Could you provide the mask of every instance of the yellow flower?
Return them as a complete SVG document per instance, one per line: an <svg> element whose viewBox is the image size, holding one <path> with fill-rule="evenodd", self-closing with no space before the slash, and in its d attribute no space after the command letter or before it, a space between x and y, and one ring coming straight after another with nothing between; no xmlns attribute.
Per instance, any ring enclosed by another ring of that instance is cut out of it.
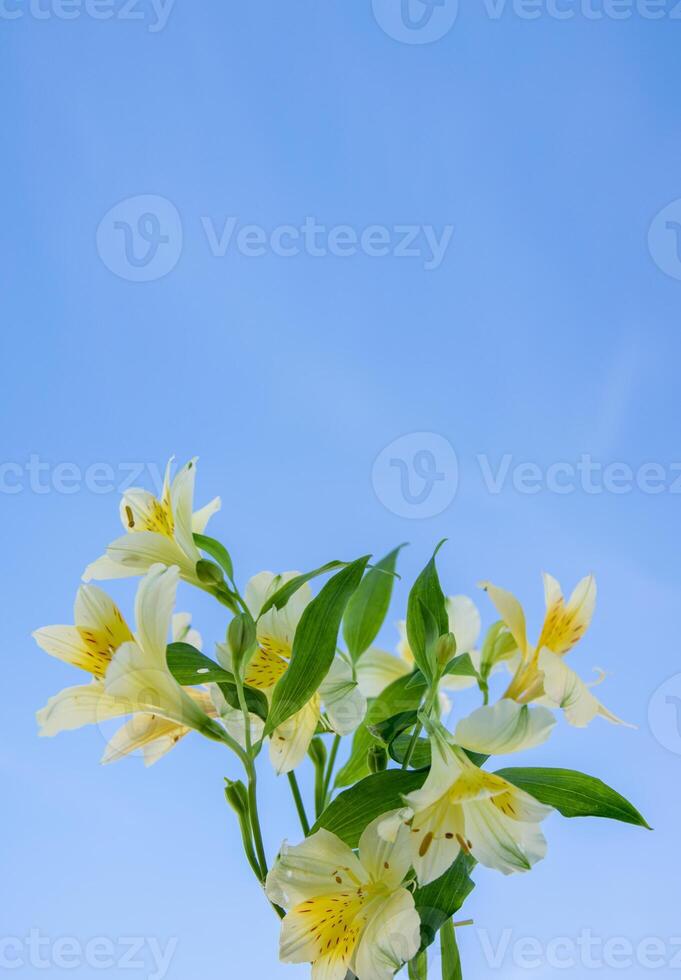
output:
<svg viewBox="0 0 681 980"><path fill-rule="evenodd" d="M110 761L138 747L151 746L149 751L153 761L170 748L192 727L213 738L221 738L224 730L203 710L208 707L205 693L183 688L173 678L166 661L166 647L179 575L177 567L167 568L159 564L152 567L140 584L136 599L137 634L133 638L119 611L106 595L91 585L82 587L76 601L76 627L48 627L35 633L37 641L48 652L87 670L94 676L90 684L66 688L50 699L37 715L41 735L49 736L124 715L143 715L138 727L127 726L113 738L113 746L106 750L104 761ZM75 642L85 631L81 647ZM105 636L110 642L106 649L103 642Z"/></svg>
<svg viewBox="0 0 681 980"><path fill-rule="evenodd" d="M201 584L196 574L196 564L202 557L194 542L193 533L203 533L209 519L220 507L220 498L216 498L198 511L193 511L196 459L191 459L170 482L171 459L166 469L163 491L160 500L148 491L140 488L129 488L123 495L120 506L120 515L126 533L112 542L106 549L106 553L88 566L83 575L84 581L119 578L146 574L155 563L178 567L182 578L195 585Z"/></svg>
<svg viewBox="0 0 681 980"><path fill-rule="evenodd" d="M272 902L289 909L282 923L280 942L280 959L285 962L299 963L312 962L312 980L344 980L349 969L361 980L391 980L396 970L413 958L420 946L420 921L412 895L403 885L411 860L408 828L402 828L389 843L378 834L378 826L385 817L380 817L366 828L361 837L357 854L335 835L325 830L318 831L297 846L289 847L285 842L266 883L266 892Z"/></svg>
<svg viewBox="0 0 681 980"><path fill-rule="evenodd" d="M331 728L339 735L350 734L362 722L366 709L366 701L353 678L351 665L337 656L319 690L302 708L273 731L270 737L270 759L277 773L291 772L304 758L321 718L323 708ZM263 692L269 699L276 684L286 671L291 657L296 628L312 594L307 582L295 592L280 610L273 606L261 615L261 611L270 596L299 573L292 571L279 575L264 571L250 579L246 586L244 599L256 623L257 648L246 667L244 678L246 684ZM230 653L225 646L218 645L219 660L226 669L233 670Z"/></svg>
<svg viewBox="0 0 681 980"><path fill-rule="evenodd" d="M525 616L522 606L511 593L488 582L482 583L514 639L518 649L518 655L508 663L515 674L503 698L522 704L538 703L551 707L562 707L568 721L575 726L585 727L597 714L614 723L625 724L607 709L591 692L590 687L564 663L563 658L583 637L590 624L594 612L596 599L596 584L593 576L587 576L578 583L568 601L564 597L559 583L551 575L543 573L546 613L537 644L533 645L528 641Z"/></svg>
<svg viewBox="0 0 681 980"><path fill-rule="evenodd" d="M442 875L462 851L469 853L482 864L507 874L526 871L546 855L546 841L538 825L552 810L499 776L479 769L458 747L452 745L444 732L437 729L431 734L432 765L422 788L405 796L406 809L391 819L384 820L379 828L384 837L391 839L402 821L410 828L411 860L420 884L425 885Z"/></svg>

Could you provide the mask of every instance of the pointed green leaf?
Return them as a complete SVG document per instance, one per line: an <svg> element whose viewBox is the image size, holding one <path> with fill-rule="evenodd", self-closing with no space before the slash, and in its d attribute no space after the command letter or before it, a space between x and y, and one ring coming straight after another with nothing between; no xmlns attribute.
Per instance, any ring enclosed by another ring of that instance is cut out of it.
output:
<svg viewBox="0 0 681 980"><path fill-rule="evenodd" d="M183 686L194 686L210 683L218 684L228 704L235 709L240 709L236 684L233 674L223 668L190 644L182 642L168 644L166 653L168 666L175 680ZM265 695L256 689L244 685L244 693L249 710L265 720L268 712L268 704Z"/></svg>
<svg viewBox="0 0 681 980"><path fill-rule="evenodd" d="M402 795L420 788L425 777L423 773L409 772L393 769L369 775L353 786L337 796L327 807L312 828L312 832L324 828L335 834L351 847L357 847L362 832L370 822L388 811L400 808L404 805Z"/></svg>
<svg viewBox="0 0 681 980"><path fill-rule="evenodd" d="M233 578L233 565L231 557L226 547L217 540L209 536L197 533L193 533L193 538L197 547L211 556L225 572L231 581Z"/></svg>
<svg viewBox="0 0 681 980"><path fill-rule="evenodd" d="M306 583L319 576L331 571L346 567L350 563L334 560L307 573L300 574L287 582L272 594L267 600L260 611L260 616L273 607L280 609L288 602L292 595L296 592Z"/></svg>
<svg viewBox="0 0 681 980"><path fill-rule="evenodd" d="M414 900L421 919L421 931L422 945L425 947L431 944L441 926L459 910L475 886L469 875L477 862L462 852L449 870L439 878L427 885L416 890L414 894Z"/></svg>
<svg viewBox="0 0 681 980"><path fill-rule="evenodd" d="M386 556L367 572L358 588L348 603L343 622L343 636L349 653L355 660L372 645L384 621L389 607L393 589L396 563L399 552L404 545L400 545Z"/></svg>
<svg viewBox="0 0 681 980"><path fill-rule="evenodd" d="M542 802L555 808L563 815L569 818L591 816L608 818L651 829L645 820L629 801L599 779L574 770L545 768L507 768L496 773Z"/></svg>
<svg viewBox="0 0 681 980"><path fill-rule="evenodd" d="M364 722L355 733L349 759L336 776L335 785L339 787L351 785L369 774L367 759L367 752L372 745L380 744L378 739L372 735L367 726L379 724L399 712L414 710L418 709L426 689L426 683L422 674L416 672L398 679L391 684L375 699L370 703Z"/></svg>
<svg viewBox="0 0 681 980"><path fill-rule="evenodd" d="M319 593L305 608L295 633L289 667L274 688L265 734L268 734L303 707L317 690L328 672L334 659L341 620L348 601L360 582L370 556L364 556L341 570L326 583Z"/></svg>
<svg viewBox="0 0 681 980"><path fill-rule="evenodd" d="M449 624L445 596L440 585L435 560L441 542L431 559L416 580L409 594L407 610L407 637L417 666L429 678L433 677L435 669L433 658L433 651L429 650L429 634L434 631L439 636L448 632Z"/></svg>

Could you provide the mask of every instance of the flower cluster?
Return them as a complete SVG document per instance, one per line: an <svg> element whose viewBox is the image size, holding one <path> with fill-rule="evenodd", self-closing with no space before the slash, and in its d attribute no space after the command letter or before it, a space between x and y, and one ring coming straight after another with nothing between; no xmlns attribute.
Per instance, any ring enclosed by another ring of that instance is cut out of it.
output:
<svg viewBox="0 0 681 980"><path fill-rule="evenodd" d="M238 588L230 554L222 543L205 534L208 520L220 507L219 498L194 512L195 460L191 460L172 479L169 463L160 500L144 489L128 489L119 507L124 531L86 570L75 600L74 624L37 629L35 639L46 652L88 673L88 682L62 690L37 713L42 736L115 719L126 719L109 740L101 761L109 763L138 750L150 766L193 730L229 748L243 767L246 781L228 780L225 796L236 813L246 858L281 920L280 955L285 962L311 963L314 980L343 980L349 971L361 980L388 980L406 962L412 975L424 976L424 950L439 931L445 960L458 960L453 918L473 886L471 875L477 863L505 874L528 871L547 854L542 822L551 813L606 816L646 826L633 806L599 780L571 770L531 769L492 771L489 758L535 748L549 739L560 710L571 725L585 726L597 717L622 725L565 660L589 627L595 609L596 585L592 575L581 580L567 600L555 578L544 574L545 616L536 643L529 642L524 609L511 593L488 582L481 584L499 615L481 640L481 615L470 597L442 593L434 555L411 589L395 655L374 646L390 606L399 548L380 561L331 562L311 572L260 573ZM264 745L275 773L286 774L305 839L294 847L284 842L270 867L258 815L256 761ZM174 612L179 580L213 595L227 614L225 634L208 657L188 614ZM141 576L131 625L109 596L90 581ZM296 770L303 762L315 769L314 824L297 783ZM452 722L453 700L465 688L478 689L482 704ZM324 574L329 580L314 594L310 583ZM348 752L339 752L343 736L353 736ZM494 702L489 693L498 685L502 696Z"/></svg>

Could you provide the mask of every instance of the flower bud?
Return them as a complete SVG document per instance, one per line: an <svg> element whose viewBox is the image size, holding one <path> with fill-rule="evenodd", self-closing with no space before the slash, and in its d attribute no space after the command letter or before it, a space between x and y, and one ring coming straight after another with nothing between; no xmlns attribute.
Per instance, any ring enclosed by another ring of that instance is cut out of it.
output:
<svg viewBox="0 0 681 980"><path fill-rule="evenodd" d="M440 636L436 645L436 655L438 664L441 670L444 670L456 654L457 645L453 633L449 632Z"/></svg>
<svg viewBox="0 0 681 980"><path fill-rule="evenodd" d="M376 773L381 772L387 769L388 761L388 755L384 746L379 745L375 745L370 747L367 754L367 763L371 773Z"/></svg>
<svg viewBox="0 0 681 980"><path fill-rule="evenodd" d="M248 812L248 799L246 787L240 780L234 781L226 780L225 795L229 804L239 816L245 816Z"/></svg>
<svg viewBox="0 0 681 980"><path fill-rule="evenodd" d="M209 585L219 585L223 583L224 579L223 573L218 565L206 559L201 558L196 565L196 572L197 576L202 583Z"/></svg>
<svg viewBox="0 0 681 980"><path fill-rule="evenodd" d="M227 639L230 651L235 662L240 662L256 642L256 638L255 627L251 618L243 613L239 613L233 618L229 624L227 634Z"/></svg>
<svg viewBox="0 0 681 980"><path fill-rule="evenodd" d="M310 744L308 751L308 753L312 761L316 768L323 769L326 763L327 757L327 751L323 740L319 737L315 737Z"/></svg>

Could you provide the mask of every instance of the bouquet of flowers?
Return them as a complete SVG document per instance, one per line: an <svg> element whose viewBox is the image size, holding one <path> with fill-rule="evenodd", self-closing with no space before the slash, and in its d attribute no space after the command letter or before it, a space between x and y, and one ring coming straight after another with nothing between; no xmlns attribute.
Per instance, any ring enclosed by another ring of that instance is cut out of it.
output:
<svg viewBox="0 0 681 980"><path fill-rule="evenodd" d="M389 610L400 547L373 564L367 555L352 561L332 561L310 572L259 573L240 589L227 547L204 532L219 499L193 511L196 464L192 459L171 479L169 463L160 500L143 488L125 491L120 510L125 533L85 570L84 581L140 576L133 628L107 594L90 583L78 588L73 625L44 627L33 634L44 651L90 674L89 682L62 690L37 713L42 736L120 717L127 719L107 743L103 763L141 750L146 764L155 763L191 731L230 749L243 768L243 779L227 780L226 798L235 812L246 858L280 922L280 958L287 963L311 963L313 980L388 980L406 963L411 979L427 976L427 947L440 937L443 980L462 977L454 918L471 891L477 863L506 874L528 872L547 852L541 823L554 810L566 816L598 816L648 826L633 805L599 779L568 769L512 768L494 772L492 757L537 747L548 739L561 709L570 724L583 727L597 717L622 725L565 660L587 629L594 611L597 587L591 575L580 581L567 602L555 578L544 574L546 613L536 644L529 640L523 608L513 594L488 582L481 583L499 615L479 645L480 615L471 598L443 593L434 554L410 589L397 657L372 646ZM273 861L264 846L258 808L257 763L263 754L277 774L285 774L301 824L301 843L283 843ZM213 596L224 607L227 628L212 657L205 656L188 614L173 612L179 579ZM449 726L452 693L468 687L480 689L481 706ZM305 804L295 771L308 758L314 769L314 799ZM491 676L504 670L511 676L499 700L490 700ZM348 752L339 753L342 738L353 737ZM328 577L314 596L311 581Z"/></svg>

